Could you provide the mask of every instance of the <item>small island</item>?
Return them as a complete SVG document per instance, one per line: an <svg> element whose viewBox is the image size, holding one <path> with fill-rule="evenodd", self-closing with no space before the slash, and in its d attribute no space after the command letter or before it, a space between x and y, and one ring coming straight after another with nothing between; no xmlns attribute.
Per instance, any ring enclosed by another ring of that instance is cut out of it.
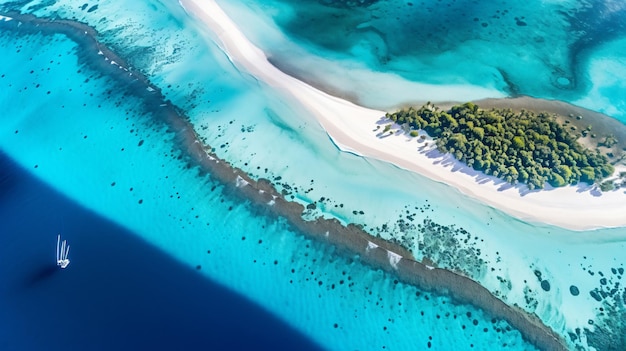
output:
<svg viewBox="0 0 626 351"><path fill-rule="evenodd" d="M438 150L452 155L458 160L479 171L502 179L511 184L524 183L531 189L542 189L547 183L554 187L559 187L576 184L580 182L591 184L603 184L602 189L611 190L613 182L601 183L605 178L611 176L615 170L608 158L597 149L591 149L578 142L578 135L573 134L563 125L559 124L555 116L547 113L537 113L525 110L516 112L511 109L481 109L474 103L468 102L463 104L453 106L445 111L430 103L424 105L418 109L411 107L386 115L388 119L409 129L409 134L414 137L418 136L418 130L422 130L435 139ZM607 137L600 143L613 143L613 139ZM384 128L388 130L392 127L388 125ZM592 131L584 130L585 135Z"/></svg>

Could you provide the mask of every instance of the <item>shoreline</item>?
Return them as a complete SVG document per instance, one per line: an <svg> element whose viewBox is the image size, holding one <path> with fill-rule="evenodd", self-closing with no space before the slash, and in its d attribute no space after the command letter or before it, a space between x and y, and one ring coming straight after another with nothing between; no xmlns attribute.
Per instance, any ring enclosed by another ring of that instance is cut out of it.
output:
<svg viewBox="0 0 626 351"><path fill-rule="evenodd" d="M111 65L110 61L123 62L121 58L98 42L95 35L87 33L90 27L80 22L52 20L28 15L14 14L20 23L19 30L23 33L64 34L76 42L80 49L78 55L85 59L85 63L116 80L128 89L126 93L141 98L156 121L167 125L175 135L175 145L185 154L191 166L198 166L201 174L207 174L224 185L223 191L225 195L244 200L261 215L271 218L285 218L293 229L307 237L336 246L339 254L354 258L358 256L363 263L396 276L400 280L424 290L443 294L460 303L467 303L482 309L493 317L505 320L522 334L525 339L539 348L547 350L567 350L564 339L548 327L535 315L524 311L517 307L509 306L475 281L452 271L429 266L415 260L411 254L400 246L374 237L355 225L342 225L338 220L319 218L313 221L302 219L303 205L285 199L267 179L255 180L242 171L234 167L211 152L211 148L201 142L189 120L180 110L165 98L160 89L139 72L129 72L125 66ZM8 26L15 30L18 24Z"/></svg>
<svg viewBox="0 0 626 351"><path fill-rule="evenodd" d="M213 0L203 3L193 0L180 0L181 6L206 24L219 41L222 48L233 64L274 88L283 92L285 96L308 109L314 116L338 148L347 152L384 161L453 187L462 193L494 208L527 222L552 225L578 231L602 228L626 227L626 218L623 214L623 209L626 205L626 195L623 189L602 194L593 185L581 184L556 189L548 187L542 190L529 191L525 186L513 186L497 178L485 175L457 161L450 155L444 155L429 147L424 147L415 139L403 134L396 134L380 138L373 129L378 125L390 123L380 119L386 112L358 106L350 102L330 95L284 73L270 63L265 54L245 37L235 24Z"/></svg>

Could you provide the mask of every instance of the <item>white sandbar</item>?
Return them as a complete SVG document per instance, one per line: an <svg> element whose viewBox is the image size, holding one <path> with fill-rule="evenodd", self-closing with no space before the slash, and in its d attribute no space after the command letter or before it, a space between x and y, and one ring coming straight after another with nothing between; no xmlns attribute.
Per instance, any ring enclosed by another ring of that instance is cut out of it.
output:
<svg viewBox="0 0 626 351"><path fill-rule="evenodd" d="M284 93L289 99L294 99L311 111L334 142L341 150L391 163L453 187L465 194L524 221L544 223L575 230L584 230L606 227L626 227L626 195L623 189L602 194L594 186L582 185L529 192L522 186L513 187L493 177L486 176L462 164L449 155L443 155L436 150L431 140L419 142L417 138L412 138L400 133L383 137L378 134L383 128L381 120L386 112L364 108L330 95L284 73L269 63L265 54L245 37L239 29L214 0L180 0L181 5L191 14L204 22L219 39L218 44L236 66ZM377 125L381 125L380 130L374 131Z"/></svg>

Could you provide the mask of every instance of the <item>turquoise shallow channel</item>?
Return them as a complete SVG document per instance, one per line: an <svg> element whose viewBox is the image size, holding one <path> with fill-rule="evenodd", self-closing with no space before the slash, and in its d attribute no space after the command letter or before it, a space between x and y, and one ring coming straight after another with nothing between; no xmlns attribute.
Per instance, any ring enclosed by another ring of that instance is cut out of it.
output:
<svg viewBox="0 0 626 351"><path fill-rule="evenodd" d="M46 196L13 190L10 174L23 171L63 196L76 207L111 223L192 274L223 288L287 325L281 332L301 336L301 349L318 347L331 350L533 350L537 348L507 323L472 305L400 282L394 275L363 263L359 256L345 254L294 229L285 219L269 217L246 200L230 195L221 182L199 170L180 147L176 131L159 117L160 109L170 103L193 125L194 132L216 155L256 179L268 178L287 199L308 205L304 218L324 217L361 225L368 233L409 246L417 260L428 258L437 266L469 276L505 302L535 315L572 349L620 350L626 348L626 290L623 283L626 228L616 228L577 232L541 224L524 222L465 196L453 188L383 162L340 151L306 110L232 64L203 24L185 12L176 1L0 1L0 14L27 13L39 18L76 21L97 30L96 39L121 60L93 65L97 53L47 24L31 31L4 18L0 19L0 151L9 159L0 170L0 209L2 256L16 258L6 267L9 284L0 294L0 327L0 349L83 349L99 336L119 341L117 349L164 346L146 336L129 336L140 320L172 318L154 297L154 311L139 318L115 321L125 327L108 328L114 312L78 324L82 301L57 321L67 320L67 328L52 331L85 336L50 345L50 316L59 310L41 302L41 296L70 287L80 290L88 279L114 281L121 290L149 277L145 270L128 277L120 264L108 271L105 259L91 275L80 273L81 258L116 236L75 222L70 214L60 214L30 237L37 244L16 238L23 223L45 221L39 209L17 218L5 209L52 201ZM441 101L457 100L476 87L483 98L520 94L572 102L626 122L624 85L626 70L625 6L612 1L572 2L485 2L329 1L217 1L249 37L280 65L335 92L378 107L402 104L403 99L375 98L373 85L352 91L350 81L371 74L393 74L376 84L393 84L397 79L432 86L455 85L457 93ZM27 247L53 245L59 232L72 244L73 263L61 273L38 275L29 285L19 284L42 264L41 252ZM163 94L162 105L154 103L147 88L137 95L109 68L138 72ZM236 341L237 329L260 328L258 333L272 335L278 324L246 320L246 304L223 298L241 323L231 331ZM228 320L225 310L215 311L200 303L201 313ZM162 272L174 286L173 271ZM229 345L222 336L213 346ZM259 346L251 336L248 344L240 347ZM24 306L40 306L37 314ZM272 347L295 349L287 343ZM120 298L106 303L124 305Z"/></svg>

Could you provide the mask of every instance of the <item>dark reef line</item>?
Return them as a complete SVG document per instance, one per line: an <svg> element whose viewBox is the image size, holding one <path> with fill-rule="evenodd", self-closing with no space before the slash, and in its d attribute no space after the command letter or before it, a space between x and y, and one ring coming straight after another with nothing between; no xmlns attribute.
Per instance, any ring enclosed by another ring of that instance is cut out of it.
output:
<svg viewBox="0 0 626 351"><path fill-rule="evenodd" d="M119 82L121 87L125 87L127 96L133 95L141 99L154 117L168 126L169 131L175 133L177 145L187 157L190 167L197 167L201 174L207 174L223 185L223 193L246 202L256 211L271 218L285 218L293 229L305 236L336 246L339 253L351 257L358 256L362 262L376 269L380 269L393 275L399 280L425 290L443 294L462 304L470 304L481 309L493 317L507 321L512 327L520 331L524 339L543 350L568 350L564 340L550 328L543 324L538 317L519 308L507 305L478 283L466 277L451 271L429 266L416 260L410 252L398 245L370 235L357 225L342 225L338 220L319 218L313 221L303 219L304 205L286 200L268 179L255 180L241 170L234 167L211 152L211 148L201 141L189 119L182 111L165 98L158 87L150 83L149 79L140 72L130 70L123 59L98 41L98 33L86 24L71 20L39 18L32 15L10 12L2 14L14 20L0 22L0 30L20 34L42 34L46 35L63 34L79 45L78 55L81 62ZM393 265L391 257L402 257ZM119 65L113 65L110 61L114 61Z"/></svg>

